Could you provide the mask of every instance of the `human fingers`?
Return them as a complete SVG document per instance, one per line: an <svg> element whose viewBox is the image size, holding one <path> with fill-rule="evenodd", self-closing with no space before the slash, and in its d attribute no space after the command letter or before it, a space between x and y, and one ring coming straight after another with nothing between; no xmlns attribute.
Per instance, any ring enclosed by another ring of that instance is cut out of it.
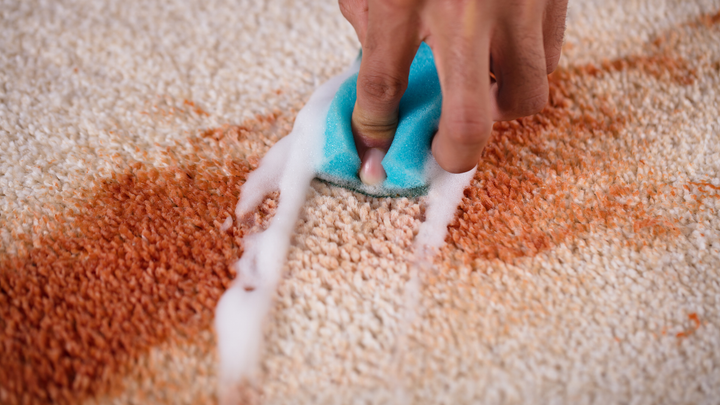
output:
<svg viewBox="0 0 720 405"><path fill-rule="evenodd" d="M416 0L368 0L367 29L363 46L363 54L357 82L357 98L352 117L352 128L357 150L362 163L359 175L364 183L373 184L381 182L386 176L380 163L392 142L398 123L398 106L407 86L410 66L421 41L418 32L419 19L416 10Z"/></svg>
<svg viewBox="0 0 720 405"><path fill-rule="evenodd" d="M543 25L544 2L535 0L523 0L518 2L508 3L498 9L498 18L491 43L491 67L496 79L493 90L495 94L495 109L493 116L495 120L509 120L539 112L545 106L548 96L548 84L547 75L548 63L545 56Z"/></svg>
<svg viewBox="0 0 720 405"><path fill-rule="evenodd" d="M367 30L368 2L367 0L339 0L338 2L341 13L353 27L362 46L365 40L365 35Z"/></svg>
<svg viewBox="0 0 720 405"><path fill-rule="evenodd" d="M438 131L432 142L432 154L439 165L448 172L456 173L465 172L477 165L482 151L488 141L492 126L490 81L489 74L489 46L491 2L469 1L470 2L448 1L432 3L427 9L428 28L431 33L426 40L433 50L443 93L442 112Z"/></svg>
<svg viewBox="0 0 720 405"><path fill-rule="evenodd" d="M547 66L547 74L552 73L557 67L561 53L566 23L566 19L568 0L550 0L546 6L543 21L543 36L545 55Z"/></svg>

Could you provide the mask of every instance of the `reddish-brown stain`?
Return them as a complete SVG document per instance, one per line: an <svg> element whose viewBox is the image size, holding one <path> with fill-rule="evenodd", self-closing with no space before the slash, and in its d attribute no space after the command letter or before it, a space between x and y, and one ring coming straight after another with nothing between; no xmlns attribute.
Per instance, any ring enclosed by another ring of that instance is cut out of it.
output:
<svg viewBox="0 0 720 405"><path fill-rule="evenodd" d="M698 313L692 313L688 315L688 318L694 323L695 327L695 329L698 329L701 325L701 323L697 314Z"/></svg>
<svg viewBox="0 0 720 405"><path fill-rule="evenodd" d="M182 102L175 100L170 96L157 96L157 100L153 103L149 102L149 101L145 103L146 109L140 112L140 114L149 116L155 120L186 119L193 116L193 114L197 116L206 117L210 115L208 112L197 106L195 102L185 99L182 100Z"/></svg>
<svg viewBox="0 0 720 405"><path fill-rule="evenodd" d="M720 11L714 13L709 13L703 14L694 22L690 23L690 26L695 27L701 25L709 28L716 24L720 23Z"/></svg>
<svg viewBox="0 0 720 405"><path fill-rule="evenodd" d="M224 170L217 170L218 162L183 164L160 170L133 164L123 173L101 181L75 202L75 210L37 218L49 228L49 234L16 235L19 254L0 257L0 402L4 404L77 403L87 396L111 390L117 383L117 377L139 356L176 333L188 336L210 327L214 306L234 275L228 266L242 253L243 226L234 224L227 232L220 232L220 224L232 213L247 173L258 159L225 163ZM677 232L665 218L649 215L644 204L625 201L640 195L651 198L664 191L649 185L640 190L618 180L623 169L632 169L628 153L614 141L628 121L607 101L588 98L581 82L612 72L632 69L659 79L682 84L692 83L696 74L686 61L671 53L673 37L658 38L649 54L557 71L550 79L550 103L540 115L496 125L473 186L467 190L456 221L450 226L448 241L464 250L469 258L499 258L506 260L537 253L594 229L628 224L637 233L652 235ZM194 114L204 116L208 113L186 99L182 104L162 100L143 113L158 119ZM250 124L206 130L201 136L221 142L229 138L237 140L258 129ZM707 26L720 21L720 13L701 17L700 22ZM268 201L259 212L260 219L271 216L274 206ZM608 180L608 187L591 182ZM699 327L697 314L689 318ZM584 202L575 202L582 190ZM698 187L715 188L701 182Z"/></svg>
<svg viewBox="0 0 720 405"><path fill-rule="evenodd" d="M622 179L624 172L637 170L644 162L636 161L632 150L616 139L630 119L620 113L609 101L597 96L591 102L587 98L589 82L609 72L633 69L660 80L669 79L680 85L690 85L695 79L695 71L682 59L663 50L663 54L629 56L600 64L560 69L549 76L550 92L548 105L537 115L494 125L491 139L483 154L472 186L467 189L456 220L449 226L448 242L464 251L466 260L498 258L507 262L525 256L531 256L578 236L592 231L627 225L636 233L636 238L627 243L643 246L650 239L666 234L680 234L670 219L650 214L646 201L664 192L675 193L669 186L645 182L629 183ZM659 47L652 45L652 53Z"/></svg>
<svg viewBox="0 0 720 405"><path fill-rule="evenodd" d="M694 333L700 328L701 324L701 322L697 314L698 313L691 313L688 315L688 319L693 322L693 324L690 328L676 334L677 339L678 338L683 338L688 337Z"/></svg>
<svg viewBox="0 0 720 405"><path fill-rule="evenodd" d="M716 209L711 206L715 204L706 204L706 199L716 199L720 198L720 187L712 184L706 181L701 181L699 182L691 182L683 187L693 194L689 194L693 201L687 201L686 204L692 209L696 209L699 211L709 211L714 214ZM696 192L692 193L694 190L689 186L695 186Z"/></svg>
<svg viewBox="0 0 720 405"><path fill-rule="evenodd" d="M190 107L196 114L204 116L208 116L211 115L199 107L193 102L186 99L183 100L183 105Z"/></svg>
<svg viewBox="0 0 720 405"><path fill-rule="evenodd" d="M641 55L630 55L612 60L603 60L599 65L591 63L570 69L581 75L589 75L593 77L601 76L608 73L629 70L635 70L660 80L668 80L681 85L692 85L697 78L697 70L684 58L677 54L678 43L685 38L681 30L674 28L663 32L656 36L647 46L648 50L647 54ZM720 12L703 14L696 18L683 24L679 28L685 26L695 29L702 27L711 28L720 21Z"/></svg>
<svg viewBox="0 0 720 405"><path fill-rule="evenodd" d="M254 128L248 125L224 125L220 127L207 129L201 132L200 136L203 138L211 138L218 141L228 137L234 140L239 140L247 136ZM278 110L272 113L264 115L257 115L253 121L255 124L270 124L275 122L281 114Z"/></svg>
<svg viewBox="0 0 720 405"><path fill-rule="evenodd" d="M708 182L703 181L701 182L689 182L689 186L690 185L696 186L698 191L700 195L692 194L692 196L697 202L702 204L706 198L720 198L720 186L716 186ZM686 187L690 192L691 190L687 185Z"/></svg>
<svg viewBox="0 0 720 405"><path fill-rule="evenodd" d="M690 184L694 185L699 187L702 192L706 192L705 188L709 188L713 190L720 191L720 186L716 186L708 182L690 182Z"/></svg>
<svg viewBox="0 0 720 405"><path fill-rule="evenodd" d="M18 255L0 257L0 404L76 403L88 395L117 388L118 378L129 364L152 347L176 335L189 337L210 327L215 304L234 276L229 266L242 252L243 225L235 225L225 232L219 230L227 216L233 217L241 186L251 168L250 162L228 161L207 161L164 169L147 168L139 163L131 164L125 172L101 181L75 201L65 201L76 209L52 217L40 217L52 231L46 235L16 235ZM274 211L273 201L267 201L259 211L260 222Z"/></svg>
<svg viewBox="0 0 720 405"><path fill-rule="evenodd" d="M692 68L687 60L681 57L673 54L670 50L665 49L654 54L648 55L631 55L613 60L603 60L599 66L591 63L583 66L578 66L573 69L579 74L595 77L601 76L608 73L629 70L639 71L660 80L668 80L681 85L690 85L694 83L697 77L696 69Z"/></svg>

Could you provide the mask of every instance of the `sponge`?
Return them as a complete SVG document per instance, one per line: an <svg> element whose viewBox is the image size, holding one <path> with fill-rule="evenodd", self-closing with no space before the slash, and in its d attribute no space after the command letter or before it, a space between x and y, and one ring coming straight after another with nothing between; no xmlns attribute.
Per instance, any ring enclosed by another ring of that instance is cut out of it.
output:
<svg viewBox="0 0 720 405"><path fill-rule="evenodd" d="M410 69L407 88L399 105L399 122L393 142L382 162L387 178L380 185L370 186L363 183L358 177L361 161L356 150L351 127L351 118L356 99L357 73L344 82L336 93L328 111L323 143L322 156L316 167L316 177L326 182L376 197L398 197L423 195L427 193L429 181L429 174L426 166L431 156L430 149L432 137L437 130L441 113L442 95L438 76L432 52L428 44L422 43L417 52Z"/></svg>

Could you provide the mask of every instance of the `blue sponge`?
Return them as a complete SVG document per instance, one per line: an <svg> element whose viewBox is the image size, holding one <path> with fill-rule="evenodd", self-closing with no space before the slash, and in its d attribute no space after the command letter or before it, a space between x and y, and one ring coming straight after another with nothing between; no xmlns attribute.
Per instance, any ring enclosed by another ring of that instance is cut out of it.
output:
<svg viewBox="0 0 720 405"><path fill-rule="evenodd" d="M369 187L359 179L358 174L361 163L354 142L351 127L351 118L356 99L357 73L344 82L335 95L328 112L321 160L316 168L318 178L327 182L377 197L417 196L427 193L429 179L425 169L426 161L431 157L430 150L431 140L438 127L441 112L442 96L439 80L432 52L429 46L422 42L411 65L407 90L402 97L399 107L399 124L392 144L381 164L388 176L382 184Z"/></svg>

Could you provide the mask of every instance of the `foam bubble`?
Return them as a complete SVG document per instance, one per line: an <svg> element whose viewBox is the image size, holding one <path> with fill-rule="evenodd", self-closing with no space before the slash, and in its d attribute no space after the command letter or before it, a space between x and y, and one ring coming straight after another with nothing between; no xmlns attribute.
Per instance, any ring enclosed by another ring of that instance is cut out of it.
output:
<svg viewBox="0 0 720 405"><path fill-rule="evenodd" d="M221 233L222 232L225 232L232 227L233 221L233 220L231 216L228 216L222 224L220 228Z"/></svg>

